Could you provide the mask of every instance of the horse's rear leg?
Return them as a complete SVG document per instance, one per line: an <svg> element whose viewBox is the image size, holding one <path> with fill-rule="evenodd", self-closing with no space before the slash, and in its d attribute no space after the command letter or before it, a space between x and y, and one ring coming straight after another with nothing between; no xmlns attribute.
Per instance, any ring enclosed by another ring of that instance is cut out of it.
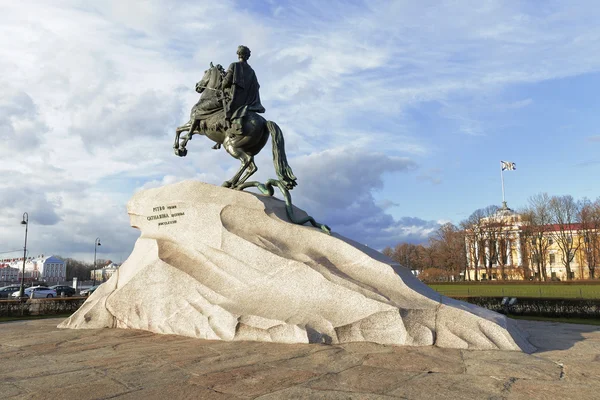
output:
<svg viewBox="0 0 600 400"><path fill-rule="evenodd" d="M258 168L255 163L254 161L254 157L252 157L250 162L245 173L239 180L235 186L239 186L246 182L250 176L257 172Z"/></svg>
<svg viewBox="0 0 600 400"><path fill-rule="evenodd" d="M229 180L224 182L222 186L234 188L239 185L239 182L241 177L249 166L253 163L253 157L247 153L241 148L236 146L242 137L234 136L227 136L223 144L227 152L236 159L240 160L241 164L240 168L234 176Z"/></svg>

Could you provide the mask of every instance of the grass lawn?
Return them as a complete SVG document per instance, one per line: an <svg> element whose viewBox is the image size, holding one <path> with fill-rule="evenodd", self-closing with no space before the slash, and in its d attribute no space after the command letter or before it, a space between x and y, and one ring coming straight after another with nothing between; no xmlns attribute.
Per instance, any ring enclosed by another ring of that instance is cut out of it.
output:
<svg viewBox="0 0 600 400"><path fill-rule="evenodd" d="M508 283L504 284L465 284L429 284L433 289L446 296L469 297L497 297L501 296L539 298L567 298L600 299L600 285L572 284L567 285L561 284L512 284Z"/></svg>
<svg viewBox="0 0 600 400"><path fill-rule="evenodd" d="M509 318L523 320L545 321L552 322L569 323L576 324L595 325L600 326L600 319L571 318L560 318L536 316L521 316L509 315Z"/></svg>

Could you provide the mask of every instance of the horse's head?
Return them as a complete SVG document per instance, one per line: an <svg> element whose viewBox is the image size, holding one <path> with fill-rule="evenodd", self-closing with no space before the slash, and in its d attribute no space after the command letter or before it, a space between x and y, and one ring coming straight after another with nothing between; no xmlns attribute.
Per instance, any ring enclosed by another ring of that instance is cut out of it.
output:
<svg viewBox="0 0 600 400"><path fill-rule="evenodd" d="M209 69L204 72L203 78L196 84L196 91L201 94L206 88L211 89L220 89L221 87L222 78L224 73L223 67L218 63L215 67L211 61Z"/></svg>

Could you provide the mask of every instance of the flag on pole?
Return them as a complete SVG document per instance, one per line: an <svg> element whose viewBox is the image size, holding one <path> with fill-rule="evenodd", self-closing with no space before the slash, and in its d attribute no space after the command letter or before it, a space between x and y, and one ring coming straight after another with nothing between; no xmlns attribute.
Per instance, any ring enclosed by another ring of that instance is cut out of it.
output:
<svg viewBox="0 0 600 400"><path fill-rule="evenodd" d="M516 170L516 164L512 162L502 161L501 162L502 171L507 170Z"/></svg>

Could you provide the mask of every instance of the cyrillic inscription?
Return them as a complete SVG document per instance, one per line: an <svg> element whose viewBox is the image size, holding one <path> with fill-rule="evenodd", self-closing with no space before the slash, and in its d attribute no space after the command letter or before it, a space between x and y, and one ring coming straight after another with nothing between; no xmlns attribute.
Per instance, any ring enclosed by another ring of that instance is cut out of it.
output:
<svg viewBox="0 0 600 400"><path fill-rule="evenodd" d="M153 221L157 220L157 226L163 226L175 224L177 223L177 217L185 216L185 213L181 211L176 211L178 205L159 205L152 208L153 215L146 216L148 221ZM164 220L168 218L170 220Z"/></svg>

